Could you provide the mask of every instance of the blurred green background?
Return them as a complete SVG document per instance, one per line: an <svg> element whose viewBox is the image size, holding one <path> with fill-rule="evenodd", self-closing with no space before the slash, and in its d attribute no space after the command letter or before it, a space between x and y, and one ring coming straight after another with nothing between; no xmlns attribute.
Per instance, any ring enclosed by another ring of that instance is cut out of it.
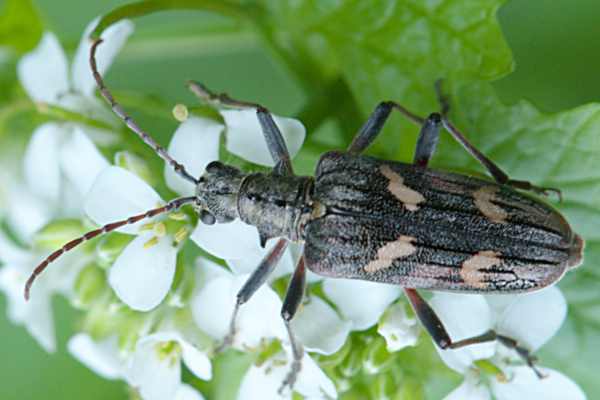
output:
<svg viewBox="0 0 600 400"><path fill-rule="evenodd" d="M229 31L194 37L193 32L210 32L212 24L220 22L218 18L208 14L175 12L136 20L136 32L110 72L110 83L120 91L161 94L161 100L168 100L164 111L167 116L173 103L192 100L182 84L189 78L200 80L217 89L235 88L235 96L260 101L279 114L293 114L302 103L304 95L288 76L284 68L269 57L251 36L236 33L234 28ZM496 82L495 86L505 102L512 102L522 98L529 99L544 111L557 111L600 99L600 2L593 0L530 0L509 2L499 10L500 22L517 64L514 73ZM61 299L54 300L59 348L56 354L47 355L23 329L12 325L6 320L4 299L0 297L0 399L128 399L127 389L122 383L105 381L76 362L66 352L65 343L76 328L77 314ZM105 1L79 2L63 0L37 0L36 4L46 24L46 28L55 32L69 51L74 51L86 24L92 19L126 1ZM171 132L176 123L165 120L163 132Z"/></svg>

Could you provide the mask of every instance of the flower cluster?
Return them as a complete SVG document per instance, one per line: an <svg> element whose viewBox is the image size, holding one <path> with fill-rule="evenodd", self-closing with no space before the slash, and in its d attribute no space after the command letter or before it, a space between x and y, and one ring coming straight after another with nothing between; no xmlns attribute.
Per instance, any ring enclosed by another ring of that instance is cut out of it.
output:
<svg viewBox="0 0 600 400"><path fill-rule="evenodd" d="M277 240L272 240L262 249L256 229L240 221L211 225L198 224L196 215L182 211L127 225L87 247L63 257L40 278L28 304L22 298L23 282L47 250L37 245L41 229L54 219L68 217L85 218L101 225L144 212L166 202L131 164L112 165L98 148L116 135L116 122L94 95L94 82L87 66L88 34L94 23L87 28L69 73L66 58L55 36L47 32L36 49L21 60L18 77L32 100L54 105L114 127L115 132L93 128L80 122L64 121L44 124L34 131L24 157L24 180L11 182L20 200L10 202L9 225L28 248L19 247L0 230L0 287L9 298L9 315L15 323L23 324L48 352L55 348L50 296L58 292L86 311L83 331L72 336L67 347L72 355L105 379L123 379L144 399L203 399L197 389L182 380L183 365L198 379L211 380L215 351L227 335L237 293L253 269ZM302 368L293 390L309 399L329 399L353 387L348 382L361 368L371 374L380 373L386 355L416 345L421 331L416 319L409 313L398 286L351 280L323 278L309 272L309 291L291 326L305 350ZM241 380L238 399L290 399L292 394L278 391L292 363L291 348L280 313L282 303L277 284L295 268L302 247L290 244L271 279L240 309L233 349L254 355L253 361ZM566 303L558 289L552 288L536 294L506 298L437 294L430 300L455 340L473 336L493 328L516 339L535 351L557 331L566 315ZM545 398L585 399L577 385L557 371L543 369L549 378L539 380L512 352L493 342L456 350L440 351L441 359L466 378L446 399L535 398L532 393L543 393ZM194 115L186 116L173 135L167 151L194 176L201 176L208 162L219 159L222 141L226 152L258 165L272 166L272 160L253 110L219 110L223 122ZM134 28L130 22L120 22L107 30L99 54L100 71L104 73ZM275 117L292 156L300 150L305 136L304 126L292 118ZM326 361L336 357L357 360L351 332L367 347L366 356L348 368L346 360L335 366L344 377L328 375ZM171 192L186 196L194 194L194 187L165 165L164 179ZM210 260L207 255L223 260L221 265Z"/></svg>

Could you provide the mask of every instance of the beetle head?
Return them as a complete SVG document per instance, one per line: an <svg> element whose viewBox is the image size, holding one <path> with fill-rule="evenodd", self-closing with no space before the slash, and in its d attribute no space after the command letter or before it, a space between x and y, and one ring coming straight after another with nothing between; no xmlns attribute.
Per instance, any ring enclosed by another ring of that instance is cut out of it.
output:
<svg viewBox="0 0 600 400"><path fill-rule="evenodd" d="M199 179L196 188L196 200L195 207L200 219L203 223L211 225L216 222L221 223L229 222L239 217L237 206L238 193L240 186L245 174L236 168L222 163L218 161L213 161L207 165L205 172Z"/></svg>

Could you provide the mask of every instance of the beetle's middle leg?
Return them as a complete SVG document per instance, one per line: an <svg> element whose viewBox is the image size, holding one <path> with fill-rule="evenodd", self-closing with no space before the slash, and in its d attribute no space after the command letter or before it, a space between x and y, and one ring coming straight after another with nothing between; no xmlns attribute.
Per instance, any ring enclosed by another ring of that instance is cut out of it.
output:
<svg viewBox="0 0 600 400"><path fill-rule="evenodd" d="M442 349L456 349L475 344L493 341L497 341L507 347L515 350L518 354L536 374L540 379L544 375L536 368L535 363L536 359L529 350L522 346L514 339L497 333L492 329L480 335L468 338L458 341L452 341L443 324L434 311L415 289L405 288L404 291L420 321L438 346Z"/></svg>
<svg viewBox="0 0 600 400"><path fill-rule="evenodd" d="M304 352L301 344L296 338L291 328L291 321L295 315L303 298L306 285L306 273L304 256L302 256L299 261L288 286L281 311L281 315L284 321L288 335L292 351L293 358L291 368L279 390L280 394L286 386L292 388L301 369L301 362Z"/></svg>
<svg viewBox="0 0 600 400"><path fill-rule="evenodd" d="M222 343L216 350L217 353L232 345L236 334L236 322L240 307L248 301L252 296L266 281L271 272L273 271L288 245L287 239L280 239L270 251L266 255L244 284L237 294L235 306L230 321L229 331Z"/></svg>
<svg viewBox="0 0 600 400"><path fill-rule="evenodd" d="M275 163L274 172L281 175L293 175L293 170L290 155L282 135L273 118L268 109L256 103L236 100L223 93L219 94L213 92L200 83L191 81L188 84L189 89L198 97L202 100L220 106L235 108L251 108L256 109L258 119L262 129L268 148Z"/></svg>

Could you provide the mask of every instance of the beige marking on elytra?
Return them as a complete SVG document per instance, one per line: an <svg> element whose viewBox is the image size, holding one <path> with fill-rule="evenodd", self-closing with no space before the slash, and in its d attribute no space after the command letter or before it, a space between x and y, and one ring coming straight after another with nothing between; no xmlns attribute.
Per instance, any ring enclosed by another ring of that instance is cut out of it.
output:
<svg viewBox="0 0 600 400"><path fill-rule="evenodd" d="M399 200L403 203L406 209L410 211L415 211L419 208L417 205L425 200L424 196L420 193L404 185L404 178L394 171L387 165L381 165L380 171L389 181L387 189Z"/></svg>
<svg viewBox="0 0 600 400"><path fill-rule="evenodd" d="M485 186L473 193L474 201L476 206L482 214L495 223L506 223L506 219L508 216L508 212L492 202L496 199L496 194L499 190L499 187L489 186Z"/></svg>
<svg viewBox="0 0 600 400"><path fill-rule="evenodd" d="M485 289L486 285L484 279L487 273L481 271L500 264L502 261L499 253L492 251L481 251L463 262L460 271L460 276L469 287Z"/></svg>
<svg viewBox="0 0 600 400"><path fill-rule="evenodd" d="M385 243L377 252L377 258L364 267L364 270L369 273L373 273L383 269L389 268L393 263L393 261L399 258L408 256L416 252L416 247L411 243L417 240L413 237L401 235L396 241Z"/></svg>

